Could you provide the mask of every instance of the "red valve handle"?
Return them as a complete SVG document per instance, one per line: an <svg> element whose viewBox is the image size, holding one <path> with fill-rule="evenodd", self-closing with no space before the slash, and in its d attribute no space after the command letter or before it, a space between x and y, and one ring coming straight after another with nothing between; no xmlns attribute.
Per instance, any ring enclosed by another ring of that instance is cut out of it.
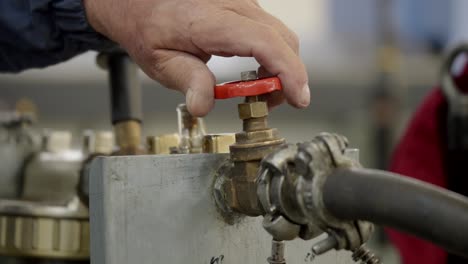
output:
<svg viewBox="0 0 468 264"><path fill-rule="evenodd" d="M226 99L236 97L256 96L277 91L282 90L281 82L278 77L272 77L250 81L237 81L220 84L215 86L215 99Z"/></svg>

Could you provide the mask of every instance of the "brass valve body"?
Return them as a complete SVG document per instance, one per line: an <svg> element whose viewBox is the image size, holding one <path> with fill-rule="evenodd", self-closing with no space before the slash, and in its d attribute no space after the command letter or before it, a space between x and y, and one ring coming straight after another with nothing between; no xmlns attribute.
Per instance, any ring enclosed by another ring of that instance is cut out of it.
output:
<svg viewBox="0 0 468 264"><path fill-rule="evenodd" d="M233 166L224 187L225 198L228 205L232 210L251 216L256 216L264 214L263 210L257 196L257 187L256 183L259 166L261 159L285 143L284 139L279 137L276 129L268 128L267 122L268 110L267 103L256 96L251 97L247 97L245 102L238 105L239 118L243 120L243 132L236 133L236 143L230 146L231 159Z"/></svg>

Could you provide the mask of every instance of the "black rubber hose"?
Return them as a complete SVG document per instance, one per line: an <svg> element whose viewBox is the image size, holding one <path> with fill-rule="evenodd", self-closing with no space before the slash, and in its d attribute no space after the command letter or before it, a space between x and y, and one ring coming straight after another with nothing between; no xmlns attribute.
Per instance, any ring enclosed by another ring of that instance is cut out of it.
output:
<svg viewBox="0 0 468 264"><path fill-rule="evenodd" d="M107 55L108 57L107 66L109 70L109 77L111 93L111 102L112 124L123 121L133 120L141 122L142 118L141 87L138 75L138 69L136 65L125 52L115 52Z"/></svg>
<svg viewBox="0 0 468 264"><path fill-rule="evenodd" d="M451 252L468 258L468 198L445 189L426 183L396 174L377 170L361 169L339 169L328 177L324 185L323 194L324 205L329 212L338 218L350 220L365 220L380 225L391 227L416 236L440 246Z"/></svg>

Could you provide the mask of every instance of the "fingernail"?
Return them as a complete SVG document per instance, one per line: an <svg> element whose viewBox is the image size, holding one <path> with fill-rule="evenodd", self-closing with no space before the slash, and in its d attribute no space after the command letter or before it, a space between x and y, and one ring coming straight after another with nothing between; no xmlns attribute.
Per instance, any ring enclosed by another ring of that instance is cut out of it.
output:
<svg viewBox="0 0 468 264"><path fill-rule="evenodd" d="M207 113L212 107L213 102L208 100L201 95L197 90L193 89L189 89L186 94L187 99L186 100L187 102L187 106L189 111L192 115L201 117L202 116L206 115Z"/></svg>
<svg viewBox="0 0 468 264"><path fill-rule="evenodd" d="M299 106L303 108L307 107L310 103L310 89L308 85L309 84L305 84L302 88L300 101L299 102Z"/></svg>

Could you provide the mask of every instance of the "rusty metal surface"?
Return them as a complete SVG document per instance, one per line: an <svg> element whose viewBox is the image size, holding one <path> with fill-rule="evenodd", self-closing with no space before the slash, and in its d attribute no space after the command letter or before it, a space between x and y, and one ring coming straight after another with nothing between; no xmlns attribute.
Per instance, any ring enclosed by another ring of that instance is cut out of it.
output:
<svg viewBox="0 0 468 264"><path fill-rule="evenodd" d="M226 223L217 210L213 198L212 186L216 170L229 156L224 154L191 154L189 155L170 155L103 157L97 158L92 165L91 174L90 204L91 224L91 262L100 264L157 263L166 263L179 264L186 263L215 264L243 263L248 264L267 263L267 259L271 254L271 237L262 229L262 218L243 217L231 225ZM288 263L309 263L312 241L297 240L286 242L285 256ZM330 252L313 260L315 264L335 263L339 264L352 263L349 253Z"/></svg>

